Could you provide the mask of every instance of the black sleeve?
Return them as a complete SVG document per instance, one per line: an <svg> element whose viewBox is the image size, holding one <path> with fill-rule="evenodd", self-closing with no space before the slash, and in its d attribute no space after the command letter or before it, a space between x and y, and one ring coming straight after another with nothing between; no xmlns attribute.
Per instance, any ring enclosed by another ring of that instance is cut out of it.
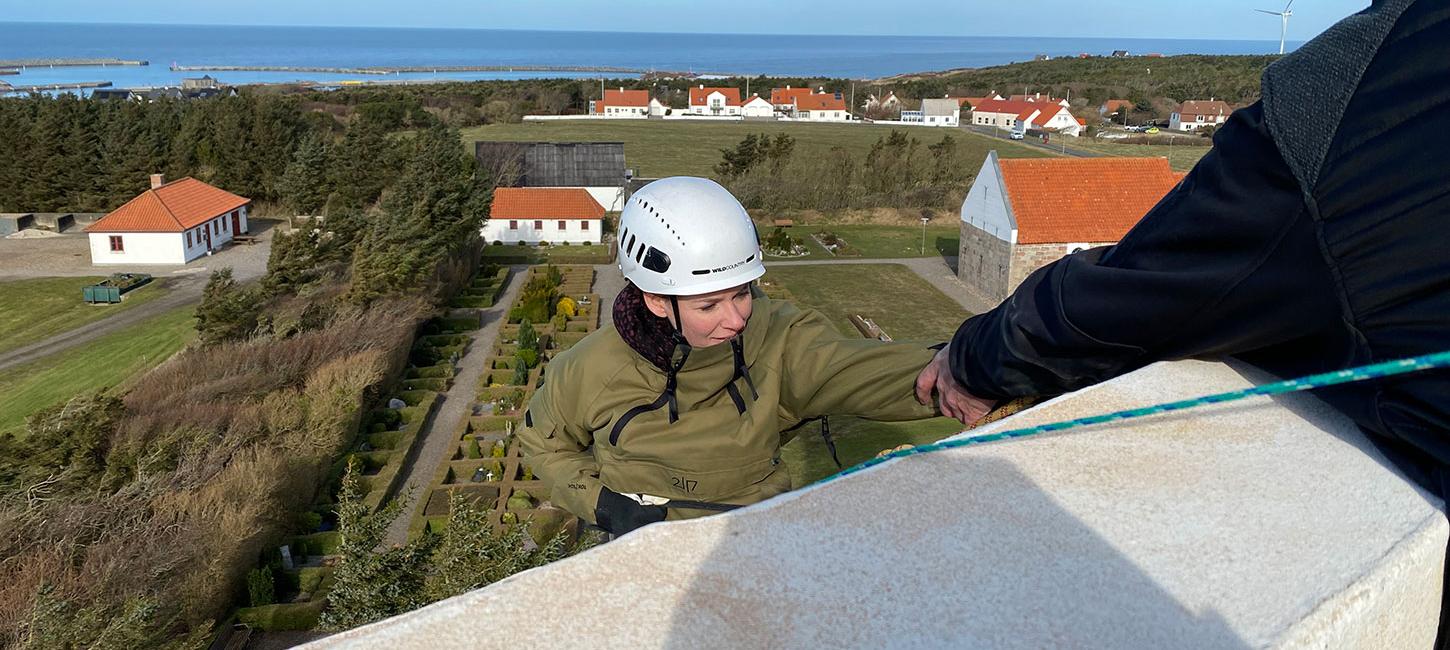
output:
<svg viewBox="0 0 1450 650"><path fill-rule="evenodd" d="M1116 245L1073 254L1034 272L999 307L965 321L952 340L951 371L972 394L993 399L1063 393L1104 380L1159 360L1248 352L1298 338L1339 319L1339 302L1300 188L1275 147L1258 104L1235 112L1214 138L1214 149Z"/></svg>

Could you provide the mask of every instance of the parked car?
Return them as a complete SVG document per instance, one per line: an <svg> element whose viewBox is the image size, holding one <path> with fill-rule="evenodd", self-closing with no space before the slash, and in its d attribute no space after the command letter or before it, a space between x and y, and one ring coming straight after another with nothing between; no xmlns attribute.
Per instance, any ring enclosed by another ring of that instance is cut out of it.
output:
<svg viewBox="0 0 1450 650"><path fill-rule="evenodd" d="M1160 132L1159 128L1154 126L1150 126L1143 132L1149 134L1156 134Z"/></svg>
<svg viewBox="0 0 1450 650"><path fill-rule="evenodd" d="M1024 133L1019 131L1009 131L1009 139L1016 140L1022 140L1024 137Z"/></svg>

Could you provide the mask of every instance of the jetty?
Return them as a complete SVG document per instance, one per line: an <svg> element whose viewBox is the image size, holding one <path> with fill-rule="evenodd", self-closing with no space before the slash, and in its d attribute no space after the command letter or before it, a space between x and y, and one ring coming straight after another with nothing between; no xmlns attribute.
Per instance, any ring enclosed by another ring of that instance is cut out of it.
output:
<svg viewBox="0 0 1450 650"><path fill-rule="evenodd" d="M77 89L104 88L112 86L112 81L85 81L83 82L68 82L45 84L19 85L11 85L0 81L0 93L25 93L51 91Z"/></svg>
<svg viewBox="0 0 1450 650"><path fill-rule="evenodd" d="M147 66L150 62L143 60L126 60L111 58L53 58L51 59L22 59L0 60L0 68L14 69L35 68L78 67L139 66Z"/></svg>

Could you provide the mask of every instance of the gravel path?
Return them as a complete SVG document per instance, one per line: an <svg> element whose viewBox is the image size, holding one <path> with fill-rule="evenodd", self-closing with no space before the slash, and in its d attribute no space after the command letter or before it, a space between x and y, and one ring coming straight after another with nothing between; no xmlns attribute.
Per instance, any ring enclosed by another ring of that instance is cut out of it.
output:
<svg viewBox="0 0 1450 650"><path fill-rule="evenodd" d="M489 355L507 310L519 292L527 266L512 266L505 290L493 306L482 311L483 326L475 332L472 344L459 362L452 386L444 396L434 415L424 425L418 436L423 440L414 442L412 454L405 459L407 476L397 498L407 499L398 517L390 525L383 542L385 546L405 543L415 512L427 502L427 491L435 474L457 441L454 436L460 425L471 412L486 359Z"/></svg>

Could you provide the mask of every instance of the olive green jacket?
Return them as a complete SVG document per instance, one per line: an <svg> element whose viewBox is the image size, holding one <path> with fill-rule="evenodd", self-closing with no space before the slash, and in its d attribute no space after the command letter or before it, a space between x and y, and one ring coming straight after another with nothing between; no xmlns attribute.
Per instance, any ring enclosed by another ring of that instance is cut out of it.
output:
<svg viewBox="0 0 1450 650"><path fill-rule="evenodd" d="M531 399L519 434L527 464L550 487L553 502L593 524L601 486L620 493L640 493L672 499L734 504L752 504L791 489L789 473L780 464L780 448L793 435L784 431L806 419L824 415L851 415L892 422L936 416L935 408L915 402L914 379L935 353L923 345L842 337L818 311L803 311L788 303L757 297L743 336L745 363L758 396L754 398L746 380L735 376L734 352L728 343L692 350L677 379L678 420L672 423L662 397L667 375L632 349L611 325L596 332L550 361L543 384ZM670 508L670 519L699 516L708 511ZM742 398L744 413L733 397Z"/></svg>

